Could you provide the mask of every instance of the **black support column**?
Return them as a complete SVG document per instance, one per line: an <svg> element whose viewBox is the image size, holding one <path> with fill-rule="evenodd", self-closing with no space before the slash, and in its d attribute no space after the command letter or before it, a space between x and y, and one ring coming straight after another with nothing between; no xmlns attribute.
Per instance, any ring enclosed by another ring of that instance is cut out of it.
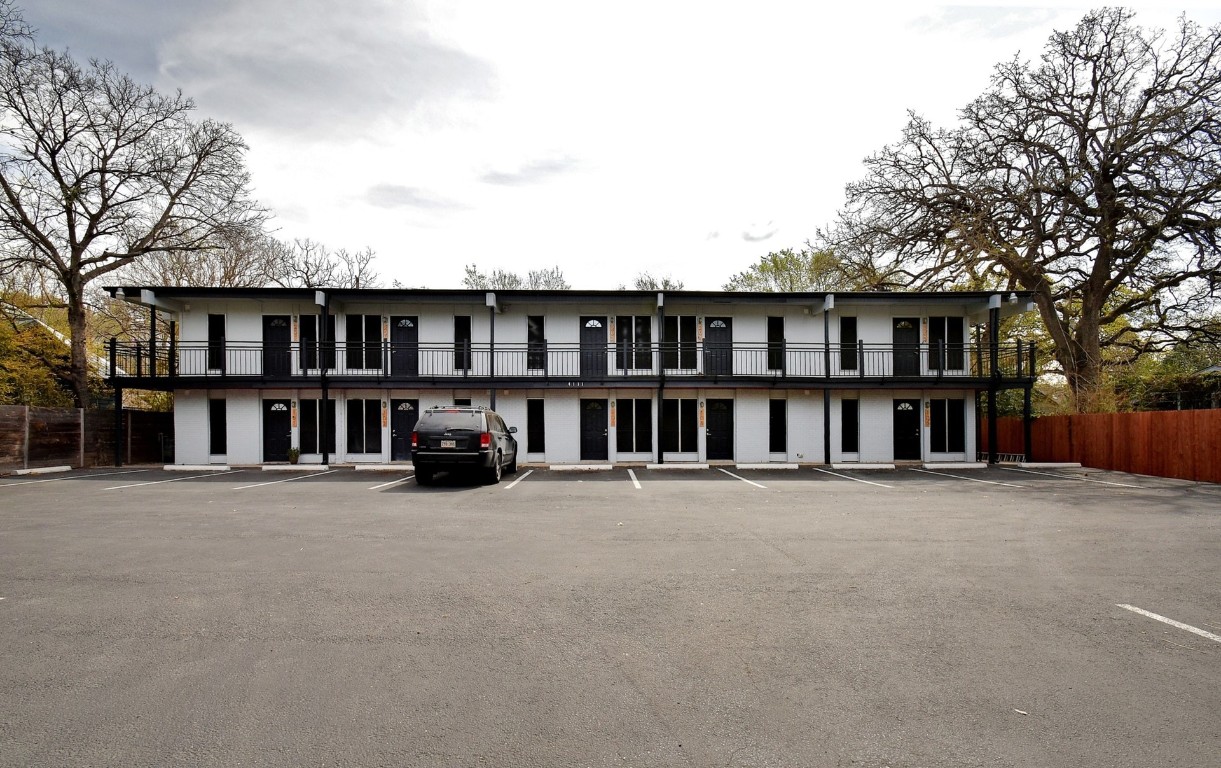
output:
<svg viewBox="0 0 1221 768"><path fill-rule="evenodd" d="M998 437L997 432L998 426L997 403L999 368L999 325L1001 296L997 294L989 298L989 331L990 381L988 391L988 464L998 464Z"/></svg>
<svg viewBox="0 0 1221 768"><path fill-rule="evenodd" d="M319 435L322 451L321 462L324 466L329 464L329 454L328 447L334 424L328 417L330 410L327 404L329 399L329 383L327 375L327 364L330 359L328 343L334 341L327 338L327 331L329 323L329 294L324 291L316 291L315 300L321 307L320 326L318 330L318 347L317 355L319 366L319 379L321 395L321 401L319 409Z"/></svg>
<svg viewBox="0 0 1221 768"><path fill-rule="evenodd" d="M658 375L657 402L654 415L657 427L655 431L658 464L664 464L664 452L662 448L661 433L662 413L664 393L666 379L665 374L665 323L664 292L657 293L658 343Z"/></svg>

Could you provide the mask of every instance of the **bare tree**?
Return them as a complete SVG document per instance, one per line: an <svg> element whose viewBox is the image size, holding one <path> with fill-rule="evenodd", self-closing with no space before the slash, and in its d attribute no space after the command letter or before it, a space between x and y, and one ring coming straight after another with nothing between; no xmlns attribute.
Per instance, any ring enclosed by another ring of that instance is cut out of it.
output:
<svg viewBox="0 0 1221 768"><path fill-rule="evenodd" d="M555 267L529 271L524 278L518 274L497 269L488 274L480 271L476 265L470 264L465 267L465 275L463 279L463 287L470 289L487 290L514 290L518 289L539 290L567 290L571 288L559 267Z"/></svg>
<svg viewBox="0 0 1221 768"><path fill-rule="evenodd" d="M380 286L380 278L373 268L375 253L370 247L360 251L350 251L343 249L332 251L320 243L307 239L297 239L290 244L269 240L266 246L270 254L268 278L271 283L284 287L297 287L372 288Z"/></svg>
<svg viewBox="0 0 1221 768"><path fill-rule="evenodd" d="M1221 196L1221 29L1205 30L1182 18L1175 36L1135 26L1130 10L1107 9L1091 12L1071 31L1054 33L1037 64L1015 59L997 66L989 89L962 111L958 127L939 130L913 114L900 141L865 160L867 177L847 187L848 204L822 244L860 258L887 261L915 287L945 287L970 274L1032 291L1054 347L1054 355L1082 406L1100 384L1106 349L1127 346L1135 356L1208 333L1195 319L1214 305L1220 288L1217 240Z"/></svg>
<svg viewBox="0 0 1221 768"><path fill-rule="evenodd" d="M94 280L150 254L216 249L222 236L260 225L263 213L251 198L244 162L245 144L230 126L209 120L192 121L193 102L178 93L168 97L135 82L104 61L80 66L69 55L10 38L3 41L0 83L0 269L30 264L54 277L68 310L74 395L79 406L89 402L88 352L86 346L86 290Z"/></svg>

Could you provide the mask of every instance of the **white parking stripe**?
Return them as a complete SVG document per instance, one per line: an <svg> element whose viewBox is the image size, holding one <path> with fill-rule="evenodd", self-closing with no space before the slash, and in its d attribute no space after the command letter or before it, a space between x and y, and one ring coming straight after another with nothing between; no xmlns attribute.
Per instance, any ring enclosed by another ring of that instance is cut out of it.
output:
<svg viewBox="0 0 1221 768"><path fill-rule="evenodd" d="M113 490L122 489L175 482L184 480L195 479L206 477L213 477L241 472L242 470L233 470L233 471L217 473L218 472L211 472L204 474L192 476L180 477L157 481L153 481L110 487L102 490Z"/></svg>
<svg viewBox="0 0 1221 768"><path fill-rule="evenodd" d="M392 486L406 481L413 478L415 475L406 475L408 476L389 482L370 487L369 490L375 490Z"/></svg>
<svg viewBox="0 0 1221 768"><path fill-rule="evenodd" d="M628 469L627 472L636 490L640 490L642 487L635 474L632 469Z"/></svg>
<svg viewBox="0 0 1221 768"><path fill-rule="evenodd" d="M517 478L511 483L509 485L505 486L504 490L508 490L511 489L526 479L534 470L529 470Z"/></svg>
<svg viewBox="0 0 1221 768"><path fill-rule="evenodd" d="M1144 486L1135 485L1104 481L1070 475L1064 475L1053 473L1033 471L1032 470L1008 467L1001 467L1007 470L1047 476L1063 479L1069 479L1128 488L1144 489Z"/></svg>
<svg viewBox="0 0 1221 768"><path fill-rule="evenodd" d="M841 478L872 485L885 488L893 488L893 486L887 485L880 483L866 480L838 473L828 470L812 467L817 471L835 476Z"/></svg>
<svg viewBox="0 0 1221 768"><path fill-rule="evenodd" d="M138 470L130 470L89 474L65 477L59 477L46 479L14 482L0 485L0 487L8 487L29 484L55 482L84 479L94 477L109 476L113 475L137 473L149 471L144 469Z"/></svg>
<svg viewBox="0 0 1221 768"><path fill-rule="evenodd" d="M1206 638L1217 642L1221 642L1221 636L1177 621L1145 610L1128 604L1118 604L1116 606L1156 620L1177 628L1185 630Z"/></svg>
<svg viewBox="0 0 1221 768"><path fill-rule="evenodd" d="M280 480L272 481L233 488L233 490L240 490L268 485L288 482L303 479L322 476L336 472L338 470L329 470L321 472L311 472L301 475Z"/></svg>
<svg viewBox="0 0 1221 768"><path fill-rule="evenodd" d="M977 478L973 478L955 475L947 473L931 471L922 469L910 468L914 471L968 481L987 484L991 484L1015 488L1023 488L1024 486L996 481L982 480Z"/></svg>
<svg viewBox="0 0 1221 768"><path fill-rule="evenodd" d="M722 472L741 481L756 487L765 489L767 487L756 482L747 479L721 468L717 468Z"/></svg>

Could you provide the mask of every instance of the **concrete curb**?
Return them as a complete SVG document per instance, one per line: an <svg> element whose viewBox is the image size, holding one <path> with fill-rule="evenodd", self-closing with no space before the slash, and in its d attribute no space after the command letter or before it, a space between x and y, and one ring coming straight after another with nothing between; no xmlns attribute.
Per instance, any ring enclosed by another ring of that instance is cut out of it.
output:
<svg viewBox="0 0 1221 768"><path fill-rule="evenodd" d="M709 469L709 464L705 463L669 463L665 464L646 464L645 468L649 470L705 470Z"/></svg>
<svg viewBox="0 0 1221 768"><path fill-rule="evenodd" d="M863 469L870 470L893 470L897 468L894 463L834 463L831 465L832 469L841 470Z"/></svg>
<svg viewBox="0 0 1221 768"><path fill-rule="evenodd" d="M604 471L614 469L613 465L608 464L588 465L560 464L548 465L548 469L552 471Z"/></svg>
<svg viewBox="0 0 1221 768"><path fill-rule="evenodd" d="M37 475L71 471L72 466L55 466L51 467L35 468L13 470L13 474L18 476Z"/></svg>
<svg viewBox="0 0 1221 768"><path fill-rule="evenodd" d="M302 471L309 472L330 470L329 465L321 464L310 464L306 465L300 464L290 464L286 465L261 465L262 471Z"/></svg>
<svg viewBox="0 0 1221 768"><path fill-rule="evenodd" d="M746 463L744 464L736 464L735 467L742 470L770 470L774 469L787 470L794 470L798 469L798 464L792 463Z"/></svg>
<svg viewBox="0 0 1221 768"><path fill-rule="evenodd" d="M1075 462L1018 462L1017 466L1023 468L1030 468L1035 469L1039 468L1046 469L1082 469L1082 464Z"/></svg>
<svg viewBox="0 0 1221 768"><path fill-rule="evenodd" d="M414 471L414 466L411 464L358 464L351 467L356 471L374 471L385 472Z"/></svg>
<svg viewBox="0 0 1221 768"><path fill-rule="evenodd" d="M226 472L231 471L230 465L164 465L162 470L169 471L189 471L193 472L210 471Z"/></svg>
<svg viewBox="0 0 1221 768"><path fill-rule="evenodd" d="M933 470L940 469L986 469L989 465L985 462L926 462L921 466L925 469Z"/></svg>

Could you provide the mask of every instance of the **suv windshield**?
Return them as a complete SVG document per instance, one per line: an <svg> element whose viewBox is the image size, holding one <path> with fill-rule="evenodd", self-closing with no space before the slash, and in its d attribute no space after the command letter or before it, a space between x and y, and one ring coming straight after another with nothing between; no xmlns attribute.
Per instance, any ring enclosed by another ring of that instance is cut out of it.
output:
<svg viewBox="0 0 1221 768"><path fill-rule="evenodd" d="M420 420L417 426L417 431L483 431L482 424L482 414L477 412L464 412L460 411L450 412L442 411L438 412L426 412Z"/></svg>

